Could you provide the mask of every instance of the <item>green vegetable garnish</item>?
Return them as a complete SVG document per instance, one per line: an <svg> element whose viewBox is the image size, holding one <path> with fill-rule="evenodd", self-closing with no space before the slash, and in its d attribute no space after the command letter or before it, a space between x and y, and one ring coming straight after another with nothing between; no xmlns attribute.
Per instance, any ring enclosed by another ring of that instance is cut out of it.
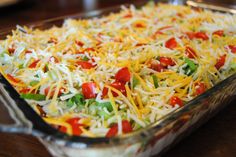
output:
<svg viewBox="0 0 236 157"><path fill-rule="evenodd" d="M185 58L184 61L187 65L187 67L185 69L185 74L189 76L195 72L197 70L198 66L191 60L187 58Z"/></svg>
<svg viewBox="0 0 236 157"><path fill-rule="evenodd" d="M132 88L134 89L139 83L139 81L137 77L133 76L132 81L133 85Z"/></svg>
<svg viewBox="0 0 236 157"><path fill-rule="evenodd" d="M104 117L105 121L106 120L109 118L111 118L109 117L111 116L104 111L102 110L98 112L98 114L100 117Z"/></svg>
<svg viewBox="0 0 236 157"><path fill-rule="evenodd" d="M19 97L26 99L40 101L42 101L46 99L46 96L41 94L33 94L29 93L31 94L21 94L21 96Z"/></svg>
<svg viewBox="0 0 236 157"><path fill-rule="evenodd" d="M96 102L97 107L98 106L101 106L103 109L103 107L108 108L106 109L110 112L113 111L113 108L110 102L103 102L99 103L101 102Z"/></svg>
<svg viewBox="0 0 236 157"><path fill-rule="evenodd" d="M38 84L40 82L38 81L31 81L30 84L30 86L34 86Z"/></svg>
<svg viewBox="0 0 236 157"><path fill-rule="evenodd" d="M86 56L85 56L81 59L84 61L88 61L90 59Z"/></svg>
<svg viewBox="0 0 236 157"><path fill-rule="evenodd" d="M159 87L158 83L158 79L156 75L154 75L156 74L152 75L153 83L154 83L154 87L157 88Z"/></svg>
<svg viewBox="0 0 236 157"><path fill-rule="evenodd" d="M80 105L84 105L85 104L84 97L82 94L77 94L71 98L67 101L67 106L70 107L71 107L75 104Z"/></svg>

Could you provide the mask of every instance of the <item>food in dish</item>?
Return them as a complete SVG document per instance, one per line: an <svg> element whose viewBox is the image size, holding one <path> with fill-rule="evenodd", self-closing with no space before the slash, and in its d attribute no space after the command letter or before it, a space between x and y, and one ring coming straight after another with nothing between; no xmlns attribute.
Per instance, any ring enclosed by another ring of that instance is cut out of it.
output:
<svg viewBox="0 0 236 157"><path fill-rule="evenodd" d="M236 15L218 13L206 10L194 9L189 7L166 4L159 4L149 3L145 6L138 9L133 6L125 7L118 13L114 13L100 18L88 19L67 19L61 27L55 27L45 30L34 29L18 26L7 39L0 41L0 72L16 89L23 98L41 115L43 119L57 129L70 135L94 137L111 137L128 133L143 128L184 105L195 97L203 93L217 83L234 73L236 69L236 34L235 29Z"/></svg>

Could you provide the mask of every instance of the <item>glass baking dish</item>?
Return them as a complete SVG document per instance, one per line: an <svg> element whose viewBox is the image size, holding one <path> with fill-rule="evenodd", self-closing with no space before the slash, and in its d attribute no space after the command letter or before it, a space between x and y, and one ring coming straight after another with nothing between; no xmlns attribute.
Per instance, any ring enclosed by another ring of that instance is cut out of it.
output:
<svg viewBox="0 0 236 157"><path fill-rule="evenodd" d="M112 156L116 157L121 156L147 156L160 155L192 131L205 122L216 113L230 102L234 98L236 91L236 74L234 74L217 84L206 92L187 103L184 107L180 108L165 116L161 119L145 128L120 137L108 138L94 138L71 136L65 134L58 131L45 122L43 120L19 95L6 79L0 75L0 131L14 133L19 133L30 134L37 137L46 147L53 156L58 157L77 157L81 156L86 157L95 156L97 157ZM97 10L83 14L61 17L28 25L33 28L46 29L55 25L60 26L66 18L88 18L101 16L121 10L119 6L102 10ZM235 10L203 3L197 3L193 1L175 0L171 0L162 2L174 4L189 5L193 7L201 7L223 12L235 13ZM9 33L10 35L12 29L9 29L1 32L0 37L3 40ZM134 5L139 6L143 5L147 2L145 2Z"/></svg>

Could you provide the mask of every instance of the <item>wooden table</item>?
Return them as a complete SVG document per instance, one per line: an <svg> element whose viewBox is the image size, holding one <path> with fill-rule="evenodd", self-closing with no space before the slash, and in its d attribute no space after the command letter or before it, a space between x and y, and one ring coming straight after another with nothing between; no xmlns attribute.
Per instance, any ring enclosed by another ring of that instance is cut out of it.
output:
<svg viewBox="0 0 236 157"><path fill-rule="evenodd" d="M165 154L162 157L236 157L236 135L235 137L236 130L236 98L228 107L223 110L216 116L207 123L193 133L187 138L183 140ZM15 25L38 21L63 15L65 15L92 10L94 9L117 5L127 2L133 2L136 0L114 0L110 1L106 0L88 0L95 3L92 5L86 5L85 0L48 0L26 1L19 5L4 9L0 9L0 29ZM42 144L38 142L36 138L28 135L0 133L0 157L52 157L47 151ZM232 0L228 0L227 2L236 3Z"/></svg>

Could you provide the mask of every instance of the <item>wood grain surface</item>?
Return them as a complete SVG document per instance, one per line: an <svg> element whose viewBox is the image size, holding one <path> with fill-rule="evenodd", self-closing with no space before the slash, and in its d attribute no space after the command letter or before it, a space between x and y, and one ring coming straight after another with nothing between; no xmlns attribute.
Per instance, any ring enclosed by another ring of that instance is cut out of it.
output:
<svg viewBox="0 0 236 157"><path fill-rule="evenodd" d="M163 157L236 157L236 99L213 118L189 136L180 142L170 150L163 155ZM134 2L135 0L62 0L22 0L18 5L5 8L0 8L0 29L13 26L17 24L24 24L38 21L50 18L82 12L121 4L129 2ZM29 135L16 134L0 133L0 157L52 157L41 143L35 138ZM223 1L222 0L217 3L227 5L235 5L236 1L232 0ZM86 4L90 1L92 4Z"/></svg>

